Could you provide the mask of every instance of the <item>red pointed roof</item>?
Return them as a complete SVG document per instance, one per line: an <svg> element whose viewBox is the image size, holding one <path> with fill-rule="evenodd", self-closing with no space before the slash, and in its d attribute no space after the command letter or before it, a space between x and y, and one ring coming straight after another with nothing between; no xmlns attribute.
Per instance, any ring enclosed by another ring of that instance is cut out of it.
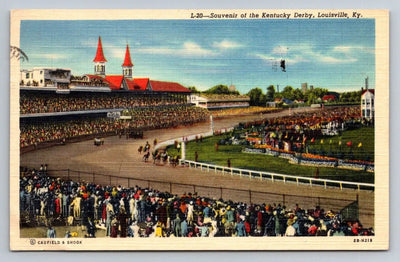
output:
<svg viewBox="0 0 400 262"><path fill-rule="evenodd" d="M363 90L362 94L363 96L366 92L370 91L368 92L371 92L373 95L375 90L373 89L365 89L366 90Z"/></svg>
<svg viewBox="0 0 400 262"><path fill-rule="evenodd" d="M93 61L94 62L107 62L106 58L104 57L102 45L101 38L99 35L98 45L97 49L96 56Z"/></svg>
<svg viewBox="0 0 400 262"><path fill-rule="evenodd" d="M129 48L129 44L128 46L127 44L126 51L124 62L122 65L123 66L131 66L129 67L133 66L131 59Z"/></svg>
<svg viewBox="0 0 400 262"><path fill-rule="evenodd" d="M178 83L173 82L155 81L150 81L151 86L153 91L170 92L171 92L190 93L191 91L187 88Z"/></svg>

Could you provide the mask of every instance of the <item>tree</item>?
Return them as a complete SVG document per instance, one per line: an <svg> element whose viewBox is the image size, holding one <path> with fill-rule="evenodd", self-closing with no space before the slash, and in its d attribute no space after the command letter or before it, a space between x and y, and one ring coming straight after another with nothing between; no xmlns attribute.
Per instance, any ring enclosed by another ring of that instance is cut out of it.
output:
<svg viewBox="0 0 400 262"><path fill-rule="evenodd" d="M276 94L275 87L272 85L271 85L267 87L266 100L267 101L272 101L274 100L275 92Z"/></svg>
<svg viewBox="0 0 400 262"><path fill-rule="evenodd" d="M307 96L307 103L310 105L315 103L318 98L315 94L314 92L309 92Z"/></svg>
<svg viewBox="0 0 400 262"><path fill-rule="evenodd" d="M282 92L282 96L287 99L294 100L294 92L293 94L294 90L293 87L289 86L286 86Z"/></svg>
<svg viewBox="0 0 400 262"><path fill-rule="evenodd" d="M201 92L197 90L195 86L191 86L187 88L192 91L194 93L199 93Z"/></svg>
<svg viewBox="0 0 400 262"><path fill-rule="evenodd" d="M293 96L294 100L300 100L304 99L304 95L301 89L295 89L293 92Z"/></svg>
<svg viewBox="0 0 400 262"><path fill-rule="evenodd" d="M310 104L316 103L316 102L320 100L327 94L328 94L328 90L326 89L321 88L317 87L312 90L307 90L305 94L304 93L304 98L305 98L307 103Z"/></svg>
<svg viewBox="0 0 400 262"><path fill-rule="evenodd" d="M360 90L358 91L345 92L341 94L340 93L339 100L341 102L347 102L360 103L361 101L361 97L362 91Z"/></svg>
<svg viewBox="0 0 400 262"><path fill-rule="evenodd" d="M263 94L261 89L257 87L252 89L246 94L250 97L250 105L253 106L265 106L266 98L267 97Z"/></svg>
<svg viewBox="0 0 400 262"><path fill-rule="evenodd" d="M220 84L221 85L217 85L205 91L204 92L204 93L213 94L230 94L235 93L238 91L232 92L229 90L228 86Z"/></svg>
<svg viewBox="0 0 400 262"><path fill-rule="evenodd" d="M328 90L326 89L321 88L317 87L318 88L314 88L312 91L316 96L317 98L321 98L327 94L328 92Z"/></svg>

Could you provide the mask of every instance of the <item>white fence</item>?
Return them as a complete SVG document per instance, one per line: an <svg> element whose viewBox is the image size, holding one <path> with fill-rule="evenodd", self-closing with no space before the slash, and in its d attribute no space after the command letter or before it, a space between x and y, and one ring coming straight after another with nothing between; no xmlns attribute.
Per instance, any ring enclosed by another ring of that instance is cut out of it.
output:
<svg viewBox="0 0 400 262"><path fill-rule="evenodd" d="M161 147L172 145L176 142L175 141L181 142L186 141L192 141L196 139L196 135L199 140L201 136L204 138L208 137L213 136L213 132L211 130L210 132L202 133L203 134L191 135L182 137L168 140L160 142L155 146L155 150L159 149Z"/></svg>
<svg viewBox="0 0 400 262"><path fill-rule="evenodd" d="M198 162L186 160L180 160L180 165L184 165L190 168L198 168L204 171L218 173L222 173L222 175L229 175L234 176L247 177L250 179L269 180L273 182L278 181L285 183L289 182L290 183L303 184L307 184L311 186L324 186L325 190L328 186L331 187L339 187L342 191L344 187L345 188L353 188L358 190L362 189L369 190L373 191L375 187L374 184L342 181L331 180L325 179L319 179L280 174L276 173L258 171L245 169L241 169Z"/></svg>

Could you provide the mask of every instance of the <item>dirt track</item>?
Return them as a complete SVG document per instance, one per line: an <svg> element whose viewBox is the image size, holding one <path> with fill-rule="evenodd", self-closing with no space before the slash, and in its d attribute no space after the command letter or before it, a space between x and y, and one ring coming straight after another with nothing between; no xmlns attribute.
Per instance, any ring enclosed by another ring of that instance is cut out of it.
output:
<svg viewBox="0 0 400 262"><path fill-rule="evenodd" d="M119 138L115 136L106 138L104 146L93 146L93 141L87 141L34 151L21 155L20 164L24 166L37 168L42 164L47 163L50 170L69 169L121 177L126 179L109 179L105 177L95 176L95 183L109 183L113 184L150 186L161 191L171 191L175 194L197 191L200 195L228 199L247 202L251 199L254 203L284 203L291 209L296 202L305 208L311 208L318 204L323 208L337 210L359 197L360 219L365 227L374 227L374 193L368 191L342 190L330 188L326 189L317 186L301 185L279 182L263 181L211 172L210 173L183 167L172 168L174 167L153 165L152 161L146 163L142 161L142 157L137 150L140 145L144 145L148 140L151 145L155 138L162 141L209 131L209 122L189 127L144 132L144 139L131 139ZM215 120L214 125L215 130L231 127L240 122L261 119L261 115L248 116ZM265 115L269 117L288 115L288 111ZM161 182L143 182L135 179L141 179L156 180ZM81 179L91 180L93 175L85 176L81 175ZM236 189L238 190L218 189L219 187ZM59 176L66 176L66 173L58 173ZM206 187L216 187L210 190ZM178 185L186 184L194 186Z"/></svg>

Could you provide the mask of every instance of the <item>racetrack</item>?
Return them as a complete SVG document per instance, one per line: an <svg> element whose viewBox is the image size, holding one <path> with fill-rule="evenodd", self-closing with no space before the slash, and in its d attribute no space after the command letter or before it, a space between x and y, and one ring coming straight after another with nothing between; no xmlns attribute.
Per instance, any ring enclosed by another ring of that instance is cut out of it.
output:
<svg viewBox="0 0 400 262"><path fill-rule="evenodd" d="M57 146L21 154L20 165L32 168L39 168L41 164L47 163L49 170L69 169L83 171L90 173L118 176L119 179L100 178L96 176L95 182L101 184L110 183L114 185L132 186L137 184L141 186L148 186L161 191L168 191L172 189L172 193L177 194L196 191L201 196L217 197L222 196L225 200L230 199L237 201L261 203L285 203L290 210L298 202L302 208L314 208L316 204L320 204L321 208L339 210L356 199L358 194L360 213L360 220L365 227L374 227L374 192L368 191L359 191L348 189L324 188L319 186L299 185L274 181L263 181L211 172L204 172L184 167L171 167L167 165L154 165L151 161L147 163L142 161L142 157L137 150L140 145L144 145L148 141L152 146L155 138L160 142L180 137L202 133L209 131L210 127L209 123L202 123L194 126L160 130L145 131L143 139L127 139L116 136L106 138L104 146L94 146L92 140L68 144L64 146ZM240 122L255 120L267 117L287 116L290 111L286 110L282 112L264 115L244 116L214 120L214 130L232 127ZM65 172L55 172L51 175L56 175L62 177L66 176ZM93 176L86 176L82 179L89 181ZM143 179L160 182L142 182ZM318 109L303 108L298 110L316 110ZM206 189L213 186L213 189Z"/></svg>

